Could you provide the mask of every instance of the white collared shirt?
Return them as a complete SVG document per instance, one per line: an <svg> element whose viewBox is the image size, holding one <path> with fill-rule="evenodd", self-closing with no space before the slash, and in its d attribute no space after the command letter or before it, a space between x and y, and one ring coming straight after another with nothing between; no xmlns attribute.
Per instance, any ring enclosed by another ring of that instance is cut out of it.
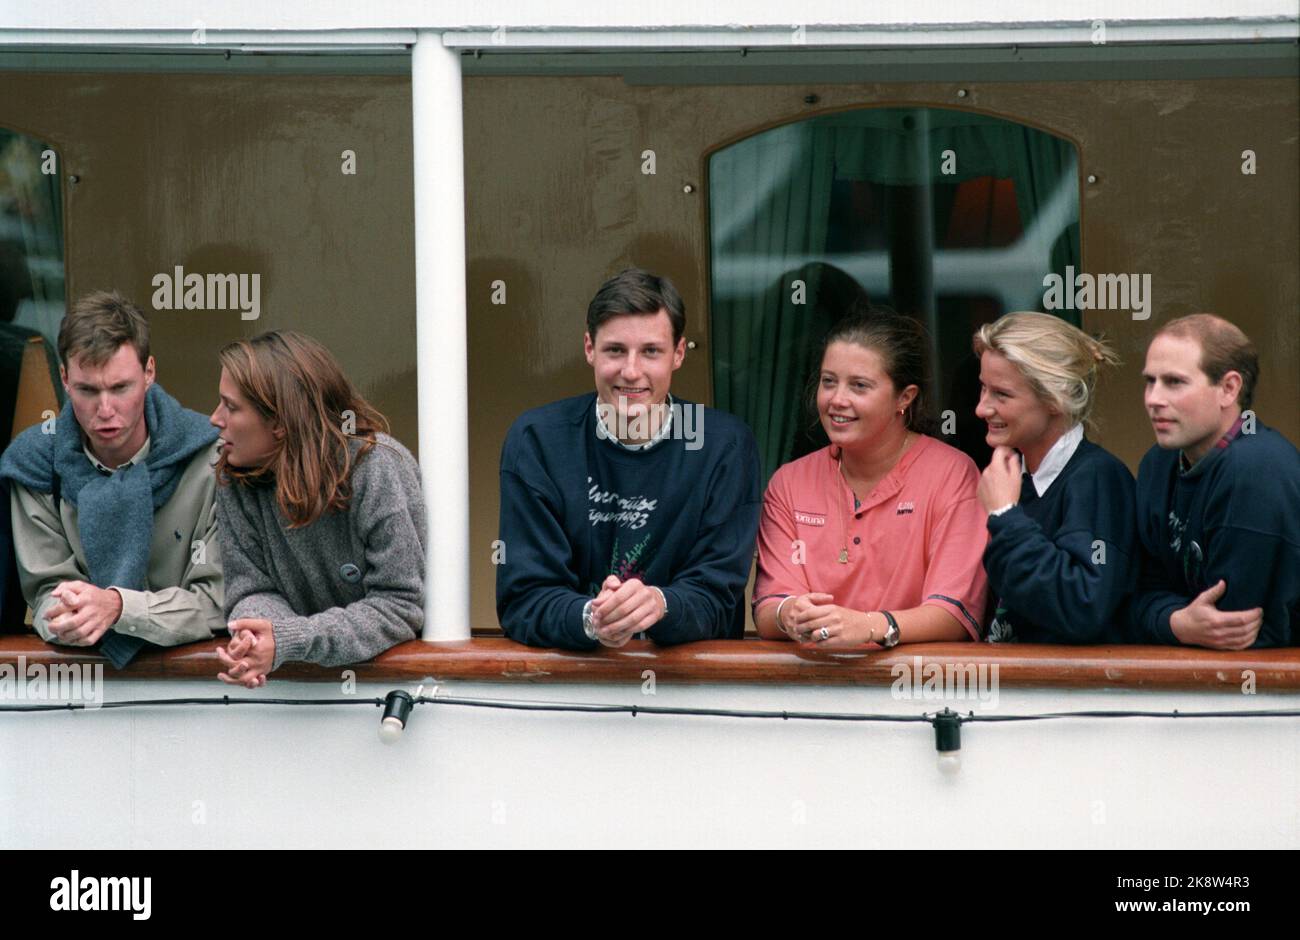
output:
<svg viewBox="0 0 1300 940"><path fill-rule="evenodd" d="M83 442L83 452L99 472L109 475L117 471L140 462L146 459L151 449L151 438L147 436L145 442L138 452L127 461L115 468L110 468L105 465L93 454L88 445Z"/></svg>
<svg viewBox="0 0 1300 940"><path fill-rule="evenodd" d="M595 403L596 417L603 430L603 436L619 447L625 450L635 452L648 450L669 436L671 429L674 409L672 396L668 395L666 399L667 410L665 418L658 432L648 441L638 444L629 444L622 442L604 421L601 413L599 397Z"/></svg>
<svg viewBox="0 0 1300 940"><path fill-rule="evenodd" d="M1044 457L1037 471L1031 475L1038 498L1043 496L1071 459L1084 437L1084 430L1082 424L1077 424L1061 435ZM1022 473L1025 469L1023 454L1021 459Z"/></svg>

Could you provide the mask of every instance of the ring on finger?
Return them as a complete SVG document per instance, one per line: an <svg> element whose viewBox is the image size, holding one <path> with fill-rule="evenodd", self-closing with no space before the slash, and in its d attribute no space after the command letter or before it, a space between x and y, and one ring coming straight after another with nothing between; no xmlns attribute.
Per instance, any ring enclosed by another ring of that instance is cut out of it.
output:
<svg viewBox="0 0 1300 940"><path fill-rule="evenodd" d="M822 627L819 633L820 639L824 641L825 640L829 639L829 633L827 627Z"/></svg>

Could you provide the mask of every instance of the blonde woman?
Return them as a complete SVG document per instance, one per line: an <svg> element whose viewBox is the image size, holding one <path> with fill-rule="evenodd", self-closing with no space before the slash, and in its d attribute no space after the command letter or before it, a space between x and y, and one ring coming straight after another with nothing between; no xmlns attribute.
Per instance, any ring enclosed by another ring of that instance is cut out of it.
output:
<svg viewBox="0 0 1300 940"><path fill-rule="evenodd" d="M253 689L265 684L267 674L289 660L336 666L361 662L403 641L416 638L423 623L424 511L417 464L409 452L386 433L387 421L352 386L327 348L301 333L274 331L228 345L221 352L220 402L210 421L221 433L217 480L218 529L225 572L225 610L233 640L218 652L226 669L218 677Z"/></svg>
<svg viewBox="0 0 1300 940"><path fill-rule="evenodd" d="M988 424L987 443L994 448L993 459L982 475L977 495L988 514L990 540L983 557L995 606L988 640L1063 643L1094 643L1119 639L1124 600L1135 589L1138 565L1134 481L1126 465L1085 437L1084 428L1090 416L1099 367L1119 362L1108 346L1060 319L1043 313L1010 313L977 331L972 341L980 362L981 397L975 413Z"/></svg>

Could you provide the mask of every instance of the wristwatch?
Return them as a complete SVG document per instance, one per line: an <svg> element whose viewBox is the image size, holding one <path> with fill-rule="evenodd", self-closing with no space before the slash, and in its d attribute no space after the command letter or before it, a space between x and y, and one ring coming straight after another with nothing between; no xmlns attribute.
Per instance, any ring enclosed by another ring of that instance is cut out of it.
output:
<svg viewBox="0 0 1300 940"><path fill-rule="evenodd" d="M592 613L593 600L588 600L584 605L582 612L582 624L584 633L588 639L595 641L598 639L594 625Z"/></svg>
<svg viewBox="0 0 1300 940"><path fill-rule="evenodd" d="M900 642L900 633L898 624L894 616L888 611L879 611L887 621L888 626L883 637L877 641L882 648L889 649L895 647Z"/></svg>

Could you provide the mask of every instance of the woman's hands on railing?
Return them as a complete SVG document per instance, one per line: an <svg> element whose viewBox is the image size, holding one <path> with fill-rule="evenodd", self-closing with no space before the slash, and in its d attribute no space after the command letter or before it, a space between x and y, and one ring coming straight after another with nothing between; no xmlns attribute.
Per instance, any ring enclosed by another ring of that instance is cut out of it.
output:
<svg viewBox="0 0 1300 940"><path fill-rule="evenodd" d="M876 641L888 625L879 613L857 611L834 604L832 595L823 593L807 593L786 601L780 615L780 624L786 634L806 647L835 649L858 648Z"/></svg>
<svg viewBox="0 0 1300 940"><path fill-rule="evenodd" d="M263 619L239 619L229 623L233 638L225 648L217 647L218 656L227 668L217 676L223 682L242 685L251 690L265 685L275 659L275 640L271 622Z"/></svg>

